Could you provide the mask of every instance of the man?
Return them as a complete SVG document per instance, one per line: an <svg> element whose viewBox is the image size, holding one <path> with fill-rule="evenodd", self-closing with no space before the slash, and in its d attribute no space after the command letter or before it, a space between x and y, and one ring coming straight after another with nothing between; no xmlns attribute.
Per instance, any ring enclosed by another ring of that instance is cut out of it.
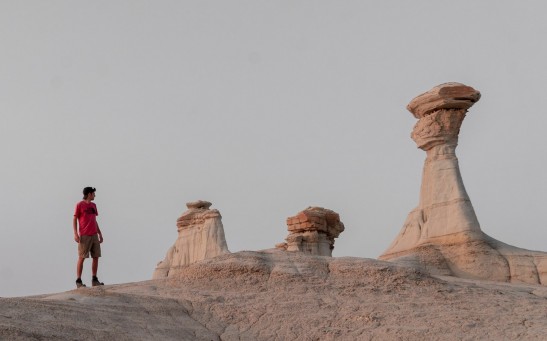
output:
<svg viewBox="0 0 547 341"><path fill-rule="evenodd" d="M85 187L83 190L83 200L76 205L73 221L74 240L78 243L78 250L77 275L76 284L77 288L85 287L81 279L83 269L83 265L85 258L89 258L90 254L92 258L92 286L105 285L97 279L98 260L101 255L101 249L100 245L103 241L102 234L96 220L98 213L96 205L92 202L95 198L95 193L96 189L91 187Z"/></svg>

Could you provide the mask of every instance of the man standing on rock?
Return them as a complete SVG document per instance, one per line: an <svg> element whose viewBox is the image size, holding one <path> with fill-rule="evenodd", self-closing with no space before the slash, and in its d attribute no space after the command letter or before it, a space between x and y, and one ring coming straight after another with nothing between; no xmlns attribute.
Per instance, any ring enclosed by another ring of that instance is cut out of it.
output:
<svg viewBox="0 0 547 341"><path fill-rule="evenodd" d="M95 193L96 189L91 187L85 187L83 190L83 200L76 205L73 221L74 240L78 243L78 250L77 275L76 284L77 288L85 287L81 279L83 269L83 265L85 258L89 258L90 254L92 258L92 286L105 285L97 279L98 261L101 256L101 249L100 245L103 241L102 233L96 220L98 213L96 205L92 202L95 198Z"/></svg>

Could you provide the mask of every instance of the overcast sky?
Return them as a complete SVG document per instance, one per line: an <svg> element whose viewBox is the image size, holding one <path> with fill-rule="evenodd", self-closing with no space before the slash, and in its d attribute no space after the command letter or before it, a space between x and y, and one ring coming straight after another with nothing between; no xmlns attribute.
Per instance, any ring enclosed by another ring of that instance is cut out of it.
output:
<svg viewBox="0 0 547 341"><path fill-rule="evenodd" d="M105 238L98 277L107 284L147 280L177 237L175 221L186 209L185 202L201 199L210 201L221 212L230 251L269 249L287 237L285 219L310 206L322 206L338 212L347 229L336 240L334 256L378 257L398 234L408 213L417 205L424 154L409 137L416 120L404 107L412 98L440 83L457 80L482 92L482 98L470 111L462 126L457 152L464 181L483 230L496 239L528 249L547 250L547 222L546 137L547 115L543 106L547 81L547 23L544 1L168 1L7 1L0 1L0 154L0 296L17 296L73 290L77 252L71 225L74 208L85 185L97 187L98 220ZM83 281L90 284L90 260L85 263Z"/></svg>

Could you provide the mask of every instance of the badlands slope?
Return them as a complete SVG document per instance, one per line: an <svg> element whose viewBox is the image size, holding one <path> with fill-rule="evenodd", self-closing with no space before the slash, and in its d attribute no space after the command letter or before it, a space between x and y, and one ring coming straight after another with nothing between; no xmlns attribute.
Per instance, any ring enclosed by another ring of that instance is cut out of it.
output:
<svg viewBox="0 0 547 341"><path fill-rule="evenodd" d="M433 277L417 270L387 262L360 258L334 258L271 250L258 252L239 252L205 260L180 269L178 275L163 279L94 288L84 288L63 293L28 297L0 299L0 340L292 340L545 340L547 333L547 287L538 285L493 282L449 277Z"/></svg>

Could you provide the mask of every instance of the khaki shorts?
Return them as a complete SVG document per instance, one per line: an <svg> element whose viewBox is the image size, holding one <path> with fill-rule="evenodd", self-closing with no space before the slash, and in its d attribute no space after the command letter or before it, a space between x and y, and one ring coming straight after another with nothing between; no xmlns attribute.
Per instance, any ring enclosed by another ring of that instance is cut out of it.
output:
<svg viewBox="0 0 547 341"><path fill-rule="evenodd" d="M90 254L92 258L101 257L101 250L98 235L96 234L91 236L85 235L80 236L80 242L78 245L78 251L79 257L84 258L89 258Z"/></svg>

